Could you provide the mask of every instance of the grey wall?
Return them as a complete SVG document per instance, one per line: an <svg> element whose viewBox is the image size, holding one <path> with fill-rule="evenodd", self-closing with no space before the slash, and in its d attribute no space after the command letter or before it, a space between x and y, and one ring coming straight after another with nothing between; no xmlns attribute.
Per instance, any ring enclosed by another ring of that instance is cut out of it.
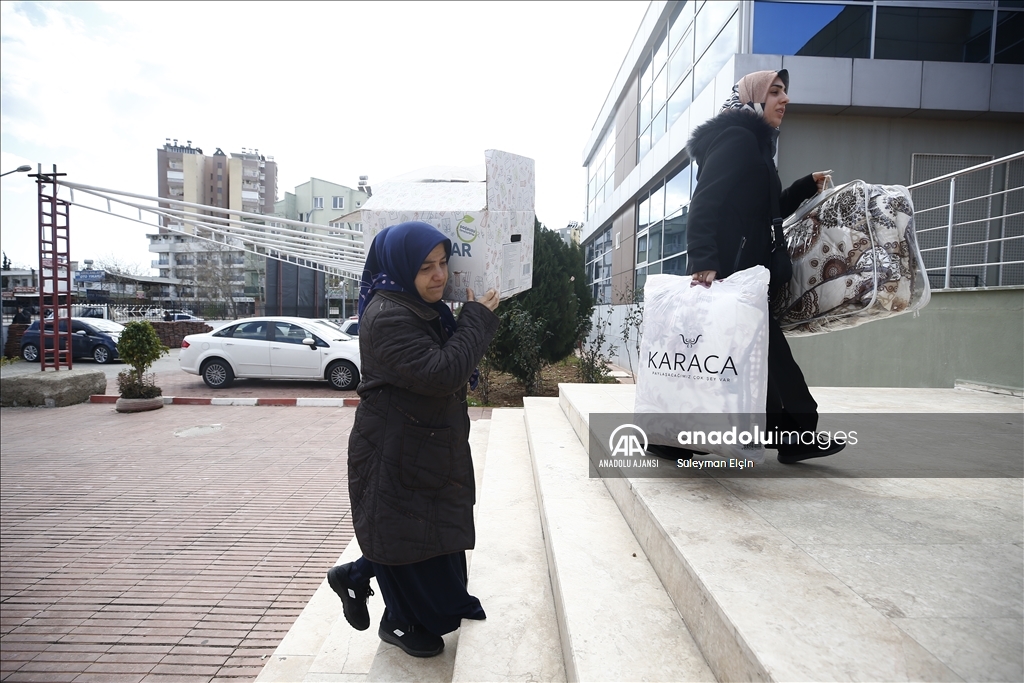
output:
<svg viewBox="0 0 1024 683"><path fill-rule="evenodd" d="M1024 287L979 290L954 290L932 293L931 301L918 315L906 314L837 332L807 337L790 337L789 342L810 386L945 387L953 387L956 379L1003 387L1024 388ZM628 370L637 370L634 332L626 344L621 337L628 306L595 306L593 321L611 321L605 328L606 347L615 345L612 362Z"/></svg>
<svg viewBox="0 0 1024 683"><path fill-rule="evenodd" d="M779 166L784 185L814 170L834 169L833 177L836 185L858 178L871 183L910 185L911 161L913 153L992 155L997 158L1024 150L1024 125L1018 122L982 120L963 121L840 115L836 116L786 112L779 143Z"/></svg>
<svg viewBox="0 0 1024 683"><path fill-rule="evenodd" d="M952 387L957 379L991 385L1024 388L1024 288L1014 288L933 292L931 301L917 316L906 314L847 330L808 337L789 338L790 344L810 386L941 387Z"/></svg>

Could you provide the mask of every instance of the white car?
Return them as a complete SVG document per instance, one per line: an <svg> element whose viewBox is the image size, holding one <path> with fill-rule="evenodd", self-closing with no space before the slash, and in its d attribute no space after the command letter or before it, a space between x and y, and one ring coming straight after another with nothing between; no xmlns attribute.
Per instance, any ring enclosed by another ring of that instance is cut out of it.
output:
<svg viewBox="0 0 1024 683"><path fill-rule="evenodd" d="M359 341L317 320L289 317L261 317L237 320L208 333L187 335L182 342L178 361L185 372L202 376L208 386L216 389L228 387L235 378L288 379L325 379L337 390L352 390L358 385L360 373Z"/></svg>
<svg viewBox="0 0 1024 683"><path fill-rule="evenodd" d="M317 319L318 322L325 323L337 328L346 334L353 337L358 337L359 322L357 317L353 317L343 320Z"/></svg>

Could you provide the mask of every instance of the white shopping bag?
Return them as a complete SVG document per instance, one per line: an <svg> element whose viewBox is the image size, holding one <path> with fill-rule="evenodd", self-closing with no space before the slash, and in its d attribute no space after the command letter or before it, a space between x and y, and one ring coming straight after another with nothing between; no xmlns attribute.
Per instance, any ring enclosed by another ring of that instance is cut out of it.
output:
<svg viewBox="0 0 1024 683"><path fill-rule="evenodd" d="M690 276L654 275L647 277L644 290L644 322L634 412L651 429L646 433L651 443L685 447L730 458L744 458L763 463L764 449L758 442L765 429L764 414L767 394L768 296L769 270L757 265L709 286L693 285Z"/></svg>

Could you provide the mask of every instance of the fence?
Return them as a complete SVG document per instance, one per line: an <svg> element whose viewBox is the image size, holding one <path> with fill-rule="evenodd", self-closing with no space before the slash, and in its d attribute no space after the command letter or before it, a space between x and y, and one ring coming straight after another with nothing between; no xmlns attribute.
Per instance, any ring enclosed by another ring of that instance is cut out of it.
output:
<svg viewBox="0 0 1024 683"><path fill-rule="evenodd" d="M914 202L916 233L932 289L946 289L1024 285L1024 151L1004 157L979 163L912 184L909 188ZM959 155L914 155L912 178L929 174L928 169L963 165L978 158Z"/></svg>

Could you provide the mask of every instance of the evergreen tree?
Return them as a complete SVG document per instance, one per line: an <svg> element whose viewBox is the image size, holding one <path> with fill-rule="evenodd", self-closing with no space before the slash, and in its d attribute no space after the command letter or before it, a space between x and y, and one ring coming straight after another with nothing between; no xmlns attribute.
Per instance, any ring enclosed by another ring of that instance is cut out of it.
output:
<svg viewBox="0 0 1024 683"><path fill-rule="evenodd" d="M498 309L502 320L489 353L495 367L502 371L509 372L528 385L535 380L524 365L537 365L534 371L539 372L539 362L523 363L526 350L525 337L539 337L539 361L555 363L572 354L578 342L589 328L593 299L584 274L584 259L579 245L567 245L557 233L547 229L535 218L534 236L533 279L531 288L504 301Z"/></svg>

